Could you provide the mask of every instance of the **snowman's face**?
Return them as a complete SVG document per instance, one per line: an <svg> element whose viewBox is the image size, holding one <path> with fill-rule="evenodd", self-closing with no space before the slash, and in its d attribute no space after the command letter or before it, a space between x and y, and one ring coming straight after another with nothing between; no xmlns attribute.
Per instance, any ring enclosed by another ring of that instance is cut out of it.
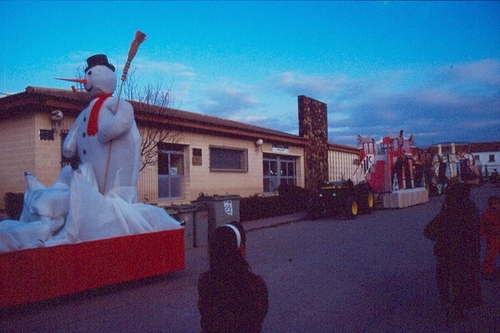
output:
<svg viewBox="0 0 500 333"><path fill-rule="evenodd" d="M86 83L84 86L85 90L93 97L103 94L111 94L116 90L117 80L115 74L111 69L106 66L102 65L98 65L93 67L89 68L85 74Z"/></svg>

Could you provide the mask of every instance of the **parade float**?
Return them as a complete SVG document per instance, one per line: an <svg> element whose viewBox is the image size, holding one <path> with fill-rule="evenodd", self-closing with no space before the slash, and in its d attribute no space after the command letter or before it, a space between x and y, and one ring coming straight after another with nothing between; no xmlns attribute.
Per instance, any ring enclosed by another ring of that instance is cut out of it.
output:
<svg viewBox="0 0 500 333"><path fill-rule="evenodd" d="M473 186L481 184L481 165L477 163L476 158L471 154L469 145L451 143L446 145L439 144L429 148L428 153L431 157L432 161L428 164L428 169L427 185L431 195L439 195L443 193L449 183L461 182Z"/></svg>
<svg viewBox="0 0 500 333"><path fill-rule="evenodd" d="M109 285L185 269L184 230L180 223L167 214L163 208L137 202L137 184L139 172L141 139L134 118L134 112L130 103L112 95L115 90L117 81L114 67L102 53L88 58L84 79L70 79L82 83L86 91L95 99L78 115L63 144L62 155L75 161L71 166L63 167L56 182L49 187L41 183L29 172L25 172L26 186L23 209L19 220L5 220L0 222L0 307L5 308L44 300ZM138 31L131 47L121 80L123 86L130 63L145 35Z"/></svg>
<svg viewBox="0 0 500 333"><path fill-rule="evenodd" d="M380 141L376 141L369 136L364 137L358 136L359 158L359 164L353 176L355 182L365 182L370 185L378 203L378 206L382 208L402 208L427 202L429 199L428 191L426 188L424 162L419 151L414 145L414 136L404 137L403 131L396 135L390 134L384 137Z"/></svg>

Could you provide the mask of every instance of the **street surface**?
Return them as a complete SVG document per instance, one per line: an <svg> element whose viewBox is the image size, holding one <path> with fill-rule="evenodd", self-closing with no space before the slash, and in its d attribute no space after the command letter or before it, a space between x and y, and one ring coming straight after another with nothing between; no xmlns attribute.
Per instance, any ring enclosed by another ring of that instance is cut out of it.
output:
<svg viewBox="0 0 500 333"><path fill-rule="evenodd" d="M264 325L264 333L373 332L449 332L486 333L500 332L500 281L482 281L484 305L467 312L464 322L452 327L447 325L443 314L440 310L434 276L433 242L425 238L422 233L424 227L439 210L444 197L432 197L429 203L402 209L379 210L367 215L360 215L355 221L343 221L334 219L304 220L256 229L253 221L244 224L247 229L247 258L254 272L264 277L268 285L270 306ZM191 333L200 331L196 286L198 275L208 267L206 247L186 251L186 270L168 275L96 290L2 312L0 332L187 332ZM473 190L473 198L481 211L485 210L487 197L492 194L500 195L500 188L495 188L488 184Z"/></svg>

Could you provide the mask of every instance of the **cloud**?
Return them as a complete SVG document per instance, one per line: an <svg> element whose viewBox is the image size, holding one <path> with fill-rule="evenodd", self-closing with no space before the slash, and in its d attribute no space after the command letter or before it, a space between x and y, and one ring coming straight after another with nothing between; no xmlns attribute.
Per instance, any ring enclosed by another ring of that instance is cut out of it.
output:
<svg viewBox="0 0 500 333"><path fill-rule="evenodd" d="M486 87L494 87L498 88L500 84L500 61L496 59L486 59L473 63L454 65L456 66L451 65L449 69L442 69L442 72L448 72L449 77L453 82L469 84L472 83L480 84Z"/></svg>
<svg viewBox="0 0 500 333"><path fill-rule="evenodd" d="M334 76L309 76L296 72L285 72L268 79L268 84L272 86L276 89L285 92L294 96L303 95L313 95L311 94L322 96L331 95L336 93L343 88L354 85L344 75Z"/></svg>
<svg viewBox="0 0 500 333"><path fill-rule="evenodd" d="M328 105L329 132L331 141L355 145L355 134L370 135L375 138L384 136L391 132L396 133L403 129L407 134L415 133L417 141L427 145L435 142L459 140L466 141L499 141L498 129L500 109L500 60L490 59L466 64L448 65L437 68L410 69L373 73L362 78L354 78L343 75L310 76L297 72L286 72L271 78L267 81L275 89L291 96L304 95L323 101Z"/></svg>
<svg viewBox="0 0 500 333"><path fill-rule="evenodd" d="M244 112L245 110L254 108L259 102L253 97L249 91L233 88L225 87L221 88L217 88L207 88L205 92L208 99L204 103L199 105L199 108L202 112L224 118L236 119L238 114Z"/></svg>
<svg viewBox="0 0 500 333"><path fill-rule="evenodd" d="M500 60L489 59L476 62L457 64L447 64L437 67L416 67L391 70L375 68L372 72L358 73L356 77L341 73L333 73L322 75L310 75L297 71L288 71L265 78L256 78L252 85L235 82L228 77L220 78L197 74L196 70L184 65L158 61L138 64L158 73L165 73L178 79L173 86L173 95L187 103L187 110L198 112L298 135L297 95L305 95L326 103L328 107L329 140L336 143L356 145L356 134L369 135L377 139L390 133L397 133L402 130L409 135L415 134L417 144L424 145L447 141L500 141L498 130L500 110Z"/></svg>
<svg viewBox="0 0 500 333"><path fill-rule="evenodd" d="M180 63L176 63L165 61L150 60L149 58L136 57L131 67L137 70L137 74L149 76L153 74L164 76L163 75L170 77L183 78L192 78L197 76L197 75L194 69L190 67ZM123 59L124 63L127 59Z"/></svg>

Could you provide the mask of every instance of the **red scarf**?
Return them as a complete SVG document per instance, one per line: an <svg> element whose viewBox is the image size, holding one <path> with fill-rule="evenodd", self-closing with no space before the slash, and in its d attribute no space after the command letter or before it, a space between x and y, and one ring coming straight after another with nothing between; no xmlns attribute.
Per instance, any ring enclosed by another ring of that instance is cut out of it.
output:
<svg viewBox="0 0 500 333"><path fill-rule="evenodd" d="M100 109L104 102L108 97L112 96L112 94L102 94L104 95L99 95L96 101L92 107L87 128L87 134L90 136L97 134L98 130L98 117Z"/></svg>

